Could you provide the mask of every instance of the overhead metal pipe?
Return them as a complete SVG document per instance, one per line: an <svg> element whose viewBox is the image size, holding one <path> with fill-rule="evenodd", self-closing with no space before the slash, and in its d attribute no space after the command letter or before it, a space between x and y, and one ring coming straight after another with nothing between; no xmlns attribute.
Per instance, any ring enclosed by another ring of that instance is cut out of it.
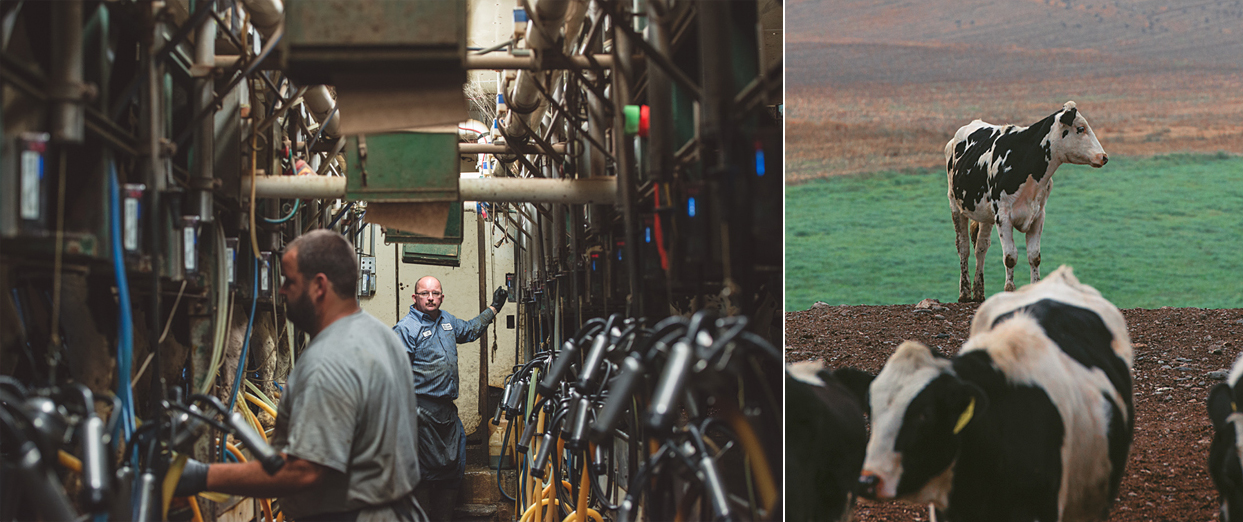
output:
<svg viewBox="0 0 1243 522"><path fill-rule="evenodd" d="M339 123L341 118L334 99L326 86L318 85L308 89L302 97L315 118L321 125L323 138L334 138L340 136Z"/></svg>
<svg viewBox="0 0 1243 522"><path fill-rule="evenodd" d="M568 68L587 69L596 68L611 69L614 63L613 56L606 54L597 54L590 57L581 55L570 56L565 58L552 58L542 64L535 56L512 56L504 54L491 54L487 55L466 55L464 63L465 68L473 70L532 70L537 68L545 70L551 70ZM642 62L642 57L633 57L637 61Z"/></svg>
<svg viewBox="0 0 1243 522"><path fill-rule="evenodd" d="M505 133L510 139L524 142L530 138L531 131L537 131L547 106L540 96L540 91L552 92L554 80L546 70L519 70L512 91L506 93L506 102L509 112L505 120ZM527 25L525 45L538 57L556 45L565 22L569 0L539 0L529 7L530 20Z"/></svg>
<svg viewBox="0 0 1243 522"><path fill-rule="evenodd" d="M250 15L250 23L258 30L265 40L272 36L283 21L283 2L279 0L242 0L246 10Z"/></svg>
<svg viewBox="0 0 1243 522"><path fill-rule="evenodd" d="M51 40L52 60L52 69L51 96L55 101L51 137L59 142L80 143L84 140L85 120L83 69L83 0L72 0L61 3L51 10L53 33Z"/></svg>
<svg viewBox="0 0 1243 522"><path fill-rule="evenodd" d="M517 202L570 204L597 204L614 205L617 200L617 179L612 177L584 179L510 178L491 178L464 178L459 180L459 193L462 201ZM335 199L345 197L346 189L346 178L339 176L256 176L255 181L256 198L316 199ZM240 186L250 187L250 176L243 175Z"/></svg>
<svg viewBox="0 0 1243 522"><path fill-rule="evenodd" d="M195 138L195 161L192 186L195 196L193 200L197 206L196 212L201 222L214 222L213 186L215 153L214 149L215 117L206 117L199 120ZM198 29L195 44L195 68L207 71L215 66L215 46L217 31L217 23L212 17L207 17ZM214 79L210 76L194 78L194 112L214 111Z"/></svg>
<svg viewBox="0 0 1243 522"><path fill-rule="evenodd" d="M519 144L508 144L504 143L492 144L468 143L459 143L459 154L478 154L482 153L489 154L540 154L544 152L541 148L533 146L526 146ZM554 151L561 154L565 153L566 147L565 143L553 143L552 147Z"/></svg>

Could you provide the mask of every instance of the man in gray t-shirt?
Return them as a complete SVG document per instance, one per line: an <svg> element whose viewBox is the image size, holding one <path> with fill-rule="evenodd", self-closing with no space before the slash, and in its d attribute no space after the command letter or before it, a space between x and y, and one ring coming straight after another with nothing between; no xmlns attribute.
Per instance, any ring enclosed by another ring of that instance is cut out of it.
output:
<svg viewBox="0 0 1243 522"><path fill-rule="evenodd" d="M420 475L416 452L417 404L404 345L387 326L360 309L355 294L358 267L354 250L341 235L319 229L298 238L289 245L281 260L285 281L281 288L290 321L314 337L291 374L278 409L272 447L282 452L288 463L271 476L264 472L258 461L236 464L187 463L175 493L178 497L206 490L263 498L278 497L286 518L306 522L319 520L410 521L427 519L412 496Z"/></svg>

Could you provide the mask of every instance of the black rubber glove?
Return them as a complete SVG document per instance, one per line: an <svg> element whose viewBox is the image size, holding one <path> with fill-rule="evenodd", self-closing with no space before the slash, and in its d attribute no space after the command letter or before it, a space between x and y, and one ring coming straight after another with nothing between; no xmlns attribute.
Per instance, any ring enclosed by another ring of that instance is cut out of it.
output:
<svg viewBox="0 0 1243 522"><path fill-rule="evenodd" d="M491 305L498 314L506 301L508 296L507 290L503 287L498 287L493 296L493 301Z"/></svg>
<svg viewBox="0 0 1243 522"><path fill-rule="evenodd" d="M209 464L204 463L193 459L188 459L185 465L178 483L174 491L173 495L177 497L182 497L194 495L203 491L206 489Z"/></svg>

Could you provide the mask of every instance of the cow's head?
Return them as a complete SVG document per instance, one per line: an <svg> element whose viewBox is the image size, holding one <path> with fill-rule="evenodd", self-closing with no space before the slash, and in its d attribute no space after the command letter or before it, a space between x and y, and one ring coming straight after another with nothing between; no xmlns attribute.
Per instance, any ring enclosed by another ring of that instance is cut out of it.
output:
<svg viewBox="0 0 1243 522"><path fill-rule="evenodd" d="M904 499L919 503L933 503L943 510L947 505L954 464L959 452L962 430L986 407L984 393L975 385L961 380L952 370L950 360L933 352L923 344L909 341L900 345L870 386L871 423L872 432L860 481L861 495L876 499Z"/></svg>
<svg viewBox="0 0 1243 522"><path fill-rule="evenodd" d="M1231 372L1229 381L1218 385L1211 390L1207 403L1208 414L1215 432L1210 448L1208 465L1211 477L1218 491L1221 502L1221 520L1228 522L1243 522L1243 412L1238 411L1243 402L1239 392L1238 381L1243 370L1243 357L1241 357Z"/></svg>
<svg viewBox="0 0 1243 522"><path fill-rule="evenodd" d="M1087 164L1099 169L1108 162L1108 156L1099 142L1090 126L1084 117L1077 109L1074 101L1069 101L1064 104L1063 109L1054 115L1055 121L1051 129L1049 137L1051 143L1052 153L1056 160L1064 163L1079 164Z"/></svg>

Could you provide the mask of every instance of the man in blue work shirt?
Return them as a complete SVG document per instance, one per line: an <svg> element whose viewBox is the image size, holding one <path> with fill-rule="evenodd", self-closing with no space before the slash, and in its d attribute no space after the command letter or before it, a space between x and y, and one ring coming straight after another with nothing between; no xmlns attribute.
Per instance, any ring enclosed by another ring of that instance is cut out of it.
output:
<svg viewBox="0 0 1243 522"><path fill-rule="evenodd" d="M440 283L435 277L425 276L417 281L410 311L393 329L405 344L412 366L415 391L418 397L418 455L422 479L414 492L432 521L450 521L458 490L464 477L465 436L463 426L453 402L459 395L459 382L457 344L471 342L479 338L503 306L508 295L503 286L494 291L492 304L471 321L463 321L440 309L445 297Z"/></svg>

